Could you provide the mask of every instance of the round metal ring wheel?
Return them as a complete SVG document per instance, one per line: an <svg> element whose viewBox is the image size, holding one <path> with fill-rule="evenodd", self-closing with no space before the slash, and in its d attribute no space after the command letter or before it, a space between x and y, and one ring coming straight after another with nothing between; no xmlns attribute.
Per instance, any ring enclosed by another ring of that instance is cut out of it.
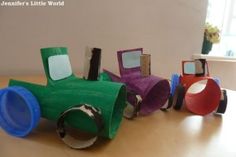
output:
<svg viewBox="0 0 236 157"><path fill-rule="evenodd" d="M160 110L163 111L168 111L168 109L172 107L173 99L174 98L170 95L167 102L166 103Z"/></svg>
<svg viewBox="0 0 236 157"><path fill-rule="evenodd" d="M142 101L142 99L140 95L137 95L132 93L135 98L135 103L134 105L130 104L127 100L127 107L125 109L124 113L124 117L128 119L132 119L138 116L138 112L139 113Z"/></svg>
<svg viewBox="0 0 236 157"><path fill-rule="evenodd" d="M78 105L71 108L63 112L59 118L57 122L57 132L59 136L65 144L72 148L77 149L84 149L89 147L93 145L97 140L98 136L97 136L101 131L103 128L103 124L101 114L101 112L97 109L87 104L82 104L84 105ZM68 134L64 124L65 118L69 115L67 114L71 113L74 112L82 112L88 116L88 118L91 118L95 123L98 131L96 135L87 140L83 140L77 139Z"/></svg>
<svg viewBox="0 0 236 157"><path fill-rule="evenodd" d="M185 90L184 92L184 87L182 85L178 85L175 90L173 98L172 105L173 106L175 110L180 110L182 106L185 93L184 94Z"/></svg>
<svg viewBox="0 0 236 157"><path fill-rule="evenodd" d="M225 90L221 90L221 99L219 103L219 105L216 112L218 114L224 114L226 110L227 106L227 102L228 100L227 95L227 91Z"/></svg>

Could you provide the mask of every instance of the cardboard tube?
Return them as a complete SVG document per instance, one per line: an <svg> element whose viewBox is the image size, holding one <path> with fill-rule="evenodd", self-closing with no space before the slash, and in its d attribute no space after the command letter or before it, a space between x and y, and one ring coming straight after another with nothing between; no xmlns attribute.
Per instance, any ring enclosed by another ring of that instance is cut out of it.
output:
<svg viewBox="0 0 236 157"><path fill-rule="evenodd" d="M196 59L195 62L195 66L196 74L194 75L199 76L204 76L205 74L205 68L206 60L204 59Z"/></svg>
<svg viewBox="0 0 236 157"><path fill-rule="evenodd" d="M151 75L151 55L149 54L141 54L140 59L141 71L141 75L145 77L146 77Z"/></svg>
<svg viewBox="0 0 236 157"><path fill-rule="evenodd" d="M219 104L221 95L221 91L219 85L212 79L208 79L205 87L203 90L197 93L189 93L187 92L185 96L185 103L188 110L196 114L203 115L209 114L215 110Z"/></svg>
<svg viewBox="0 0 236 157"><path fill-rule="evenodd" d="M140 77L142 76L137 77L134 73L132 73L127 77L120 78L114 74L106 70L105 71L110 77L112 81L121 82L125 83L127 88L127 91L131 91L137 95L141 95L142 100L140 108L140 114L143 115L147 115L159 109L164 106L168 99L170 94L170 86L168 80L155 76L151 75L147 77ZM134 105L135 101L132 97L128 96L127 99L130 104ZM131 74L134 74L135 76L134 78Z"/></svg>
<svg viewBox="0 0 236 157"><path fill-rule="evenodd" d="M86 48L85 57L84 70L83 75L84 73L84 78L87 80L93 80L93 81L98 79L99 71L100 73L101 56L101 49L97 48L93 48L93 49L90 48Z"/></svg>
<svg viewBox="0 0 236 157"><path fill-rule="evenodd" d="M57 121L61 114L63 112L70 108L80 104L88 104L100 110L101 111L102 119L104 123L104 127L99 135L105 137L112 139L116 134L121 122L125 106L126 94L126 89L124 85L120 83L116 83L107 81L95 81L91 82L75 76L76 75L72 75L67 78L59 81L49 80L52 82L47 85L41 85L20 81L14 80L10 80L9 86L20 86L24 87L30 91L37 99L39 103L42 115L41 116L49 120ZM93 121L86 116L82 113L71 113L65 120L67 124L68 124L72 127L80 129L82 131L95 134L97 133L97 128ZM41 49L41 53L43 61L46 74L49 79L49 69L47 61L50 56L59 55L63 54L67 55L67 48L47 48L45 49Z"/></svg>

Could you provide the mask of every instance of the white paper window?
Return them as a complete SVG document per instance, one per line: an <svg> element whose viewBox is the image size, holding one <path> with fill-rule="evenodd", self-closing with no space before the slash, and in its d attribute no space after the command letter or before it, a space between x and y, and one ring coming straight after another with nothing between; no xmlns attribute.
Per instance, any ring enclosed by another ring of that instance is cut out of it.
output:
<svg viewBox="0 0 236 157"><path fill-rule="evenodd" d="M184 65L184 73L187 74L195 74L195 70L196 72L195 67L195 63L193 62L186 62Z"/></svg>
<svg viewBox="0 0 236 157"><path fill-rule="evenodd" d="M126 53L123 53L122 55L123 67L125 68L129 68L127 69L131 68L140 67L140 61L141 51L130 51Z"/></svg>
<svg viewBox="0 0 236 157"><path fill-rule="evenodd" d="M48 59L49 69L49 73L52 80L60 80L68 77L72 75L72 71L71 66L68 55L58 55L54 56L50 56Z"/></svg>

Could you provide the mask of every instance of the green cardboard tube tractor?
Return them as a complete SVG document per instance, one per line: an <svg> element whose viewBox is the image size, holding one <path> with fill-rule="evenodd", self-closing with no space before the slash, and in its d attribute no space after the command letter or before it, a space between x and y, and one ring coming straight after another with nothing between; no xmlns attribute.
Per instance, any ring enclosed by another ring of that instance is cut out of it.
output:
<svg viewBox="0 0 236 157"><path fill-rule="evenodd" d="M65 119L65 124L89 133L112 139L116 134L121 122L126 99L126 90L123 84L105 81L89 81L75 76L72 72L67 52L67 48L61 47L55 48L45 48L41 49L41 54L47 81L47 85L34 84L32 83L15 80L10 80L8 88L17 87L22 87L30 92L35 98L39 104L41 117L45 118L49 120L56 121L58 125L62 125L64 128L64 124L59 124L58 120L61 118L62 114L74 107L80 108L80 111L85 111L88 113L82 112L71 112L64 117L63 123ZM1 109L1 106L11 105L2 99L7 99L7 94L6 89L0 90L0 114L5 112L5 110ZM72 144L69 146L77 148L84 148L92 144L85 144L85 146L75 146ZM14 108L15 112L20 113L16 108ZM0 116L3 120L7 120L2 116ZM85 110L89 107L92 110ZM92 113L96 111L98 115ZM85 108L81 106L85 104ZM93 117L91 119L87 116ZM10 122L5 122L9 124Z"/></svg>

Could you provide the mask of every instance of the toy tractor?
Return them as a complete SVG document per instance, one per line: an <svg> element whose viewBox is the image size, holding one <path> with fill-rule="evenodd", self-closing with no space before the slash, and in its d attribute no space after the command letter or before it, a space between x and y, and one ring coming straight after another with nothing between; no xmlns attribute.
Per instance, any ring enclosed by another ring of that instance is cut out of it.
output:
<svg viewBox="0 0 236 157"><path fill-rule="evenodd" d="M67 52L67 48L61 47L58 48L45 48L41 49L41 54L45 72L47 79L47 85L42 85L14 80L9 80L9 87L0 90L0 126L10 135L19 137L23 137L29 134L37 125L41 116L42 117L57 122L57 131L62 140L68 145L73 148L84 148L88 147L94 143L99 135L111 139L115 136L122 120L123 111L126 105L126 89L124 85L120 83L109 82L105 81L88 80L76 77L72 72L71 66ZM65 129L66 125L94 135L91 139L84 141L76 139L68 134ZM93 53L101 53L101 49L91 49ZM91 75L90 79L96 75Z"/></svg>
<svg viewBox="0 0 236 157"><path fill-rule="evenodd" d="M173 74L171 80L171 95L169 101L176 110L180 110L184 102L187 109L193 113L200 115L205 115L210 113L214 111L222 114L225 112L227 105L227 97L226 90L221 90L219 84L219 80L210 76L209 73L208 62L204 59L197 59L193 61L182 61L182 75Z"/></svg>
<svg viewBox="0 0 236 157"><path fill-rule="evenodd" d="M117 52L117 57L119 65L120 77L111 72L104 70L105 73L109 76L112 81L124 83L127 87L127 101L128 105L125 111L124 117L131 119L137 116L137 114L143 115L147 115L152 113L157 110L163 108L169 97L170 93L170 86L168 80L157 76L151 75L150 68L150 62L146 61L146 64L141 64L145 63L145 59L143 63L142 58L149 56L143 53L143 48L136 48L138 49L122 50ZM146 71L142 69L147 69Z"/></svg>

